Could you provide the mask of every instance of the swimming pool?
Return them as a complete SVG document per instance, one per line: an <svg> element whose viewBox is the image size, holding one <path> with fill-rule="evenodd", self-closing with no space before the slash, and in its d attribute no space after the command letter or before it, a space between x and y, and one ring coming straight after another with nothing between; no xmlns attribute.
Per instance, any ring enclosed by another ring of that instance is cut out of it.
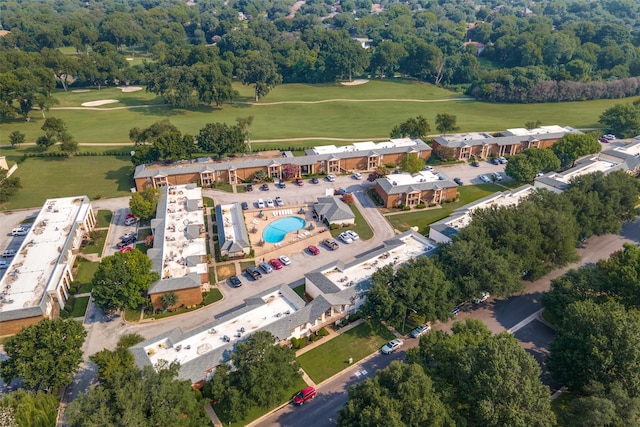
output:
<svg viewBox="0 0 640 427"><path fill-rule="evenodd" d="M289 217L281 218L268 225L263 232L263 238L266 243L278 243L284 240L287 233L305 228L306 221L299 217L293 216Z"/></svg>

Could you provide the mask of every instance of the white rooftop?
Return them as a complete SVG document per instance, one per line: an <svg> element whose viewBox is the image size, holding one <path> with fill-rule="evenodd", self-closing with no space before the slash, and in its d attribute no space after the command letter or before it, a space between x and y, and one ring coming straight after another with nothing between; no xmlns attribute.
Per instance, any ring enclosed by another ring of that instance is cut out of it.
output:
<svg viewBox="0 0 640 427"><path fill-rule="evenodd" d="M468 132L470 133L452 134L446 134L446 140L453 142L471 141L478 140L494 138L489 133L479 132Z"/></svg>
<svg viewBox="0 0 640 427"><path fill-rule="evenodd" d="M265 304L257 306L254 310L242 313L238 316L212 328L178 342L170 344L167 337L144 348L151 362L154 366L161 360L170 361L177 361L184 364L220 347L225 346L230 342L234 342L258 329L281 319L295 312L296 308L288 299L277 290L262 297ZM225 335L230 341L224 340Z"/></svg>
<svg viewBox="0 0 640 427"><path fill-rule="evenodd" d="M541 126L537 128L532 129L520 128L516 128L508 129L502 133L506 135L521 136L532 136L553 133L563 133L575 130L569 127L564 127L557 125L549 125L547 126Z"/></svg>
<svg viewBox="0 0 640 427"><path fill-rule="evenodd" d="M615 147L610 150L618 152L628 155L632 156L636 156L640 155L640 141L638 141L622 146Z"/></svg>
<svg viewBox="0 0 640 427"><path fill-rule="evenodd" d="M604 160L596 156L583 163L579 163L571 169L561 173L550 173L543 176L568 184L573 178L584 175L597 172L604 172L618 165L616 163Z"/></svg>
<svg viewBox="0 0 640 427"><path fill-rule="evenodd" d="M436 248L436 245L429 242L425 239L421 240L416 239L412 234L408 234L402 239L404 245L384 253L378 256L374 259L368 258L357 264L351 265L343 270L333 267L323 272L324 276L330 280L339 288L343 290L358 283L369 279L376 270L388 265L398 266L409 261L409 260L426 254Z"/></svg>
<svg viewBox="0 0 640 427"><path fill-rule="evenodd" d="M318 146L314 147L313 150L316 154L327 154L364 151L389 148L408 147L415 145L416 143L412 138L398 138L396 139L392 139L388 141L380 142L376 143L371 141L354 143L351 145L342 146L338 147L334 145Z"/></svg>
<svg viewBox="0 0 640 427"><path fill-rule="evenodd" d="M202 209L202 197L201 188L190 185L170 186L167 191L167 199L163 248L162 246L163 261L161 279L186 276L190 273L207 274L207 263L202 263L189 267L186 260L190 256L206 256L206 239L202 237L192 238L186 232L186 228L191 225L204 227L203 209L187 210L186 205L187 200L198 201L198 207Z"/></svg>
<svg viewBox="0 0 640 427"><path fill-rule="evenodd" d="M231 211L234 206L233 204L220 205L222 215L222 219L224 227L224 232L226 241L236 241L242 239L242 228L247 226L242 222L234 221L234 216Z"/></svg>
<svg viewBox="0 0 640 427"><path fill-rule="evenodd" d="M69 239L75 230L77 220L84 220L91 207L89 200L86 196L48 199L41 210L13 259L0 283L0 293L4 297L0 302L0 312L5 312L37 306L47 290L55 290L65 270L65 263L60 263L60 258L66 256L71 249Z"/></svg>
<svg viewBox="0 0 640 427"><path fill-rule="evenodd" d="M385 179L393 184L398 186L414 184L428 182L432 182L439 181L440 179L439 175L434 173L430 171L422 171L415 174L404 173L392 174L384 178Z"/></svg>
<svg viewBox="0 0 640 427"><path fill-rule="evenodd" d="M536 190L533 186L527 185L513 191L496 193L478 202L472 203L459 209L457 213L455 212L448 218L442 222L453 228L460 229L468 226L472 219L473 212L480 209L487 209L491 207L495 207L514 206L520 203L522 199L526 198Z"/></svg>

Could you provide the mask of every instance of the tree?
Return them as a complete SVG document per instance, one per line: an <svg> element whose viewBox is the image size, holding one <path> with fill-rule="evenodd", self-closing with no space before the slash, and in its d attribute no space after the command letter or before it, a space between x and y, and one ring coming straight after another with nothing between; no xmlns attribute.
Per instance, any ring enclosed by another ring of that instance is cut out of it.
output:
<svg viewBox="0 0 640 427"><path fill-rule="evenodd" d="M278 71L276 66L271 56L257 51L248 51L246 57L242 58L236 70L236 75L244 85L254 85L254 89L255 101L258 102L260 98L266 96L270 90L282 82L282 78Z"/></svg>
<svg viewBox="0 0 640 427"><path fill-rule="evenodd" d="M170 308L174 306L178 303L179 299L176 293L174 292L167 292L161 297L161 301L163 304L165 308Z"/></svg>
<svg viewBox="0 0 640 427"><path fill-rule="evenodd" d="M156 212L159 195L159 190L152 187L148 187L142 191L134 193L131 198L129 205L132 214L137 217L146 220L152 218Z"/></svg>
<svg viewBox="0 0 640 427"><path fill-rule="evenodd" d="M175 380L180 365L173 363L167 367L156 370L148 365L142 370L135 368L114 374L112 380L99 387L93 388L70 403L65 412L65 419L70 427L97 427L107 425L149 427L163 425L170 425L190 427L198 427L211 424L206 415L202 404L198 401L189 381Z"/></svg>
<svg viewBox="0 0 640 427"><path fill-rule="evenodd" d="M423 169L425 165L425 161L416 154L411 153L407 153L402 160L401 166L402 170L411 174L417 173Z"/></svg>
<svg viewBox="0 0 640 427"><path fill-rule="evenodd" d="M559 418L561 425L573 425L581 427L620 426L637 425L640 414L640 397L631 396L616 382L606 388L597 382L588 385L584 396L579 396L569 403L569 409L566 414L561 414Z"/></svg>
<svg viewBox="0 0 640 427"><path fill-rule="evenodd" d="M156 139L153 144L155 148L159 160L173 161L189 159L195 151L195 146L193 137L187 134L183 135L179 132L170 132L163 134Z"/></svg>
<svg viewBox="0 0 640 427"><path fill-rule="evenodd" d="M436 148L435 153L438 158L443 161L447 161L453 159L455 159L455 152L454 148L449 147L441 145Z"/></svg>
<svg viewBox="0 0 640 427"><path fill-rule="evenodd" d="M436 391L442 394L444 402L450 407L457 425L500 426L551 426L555 424L555 418L550 406L549 389L540 382L540 366L519 344L511 334L505 333L494 335L478 320L467 319L465 323L455 322L450 335L442 331L433 331L429 334L421 337L419 347L407 351L407 360L411 363L420 363L433 381Z"/></svg>
<svg viewBox="0 0 640 427"><path fill-rule="evenodd" d="M236 118L237 125L242 131L244 135L244 139L250 153L251 151L251 141L250 132L252 124L255 116L251 115L243 118Z"/></svg>
<svg viewBox="0 0 640 427"><path fill-rule="evenodd" d="M454 131L458 129L457 122L457 117L454 115L446 113L436 114L436 129L442 134L449 132Z"/></svg>
<svg viewBox="0 0 640 427"><path fill-rule="evenodd" d="M428 133L430 130L430 126L425 118L421 115L414 118L410 118L406 121L397 126L394 127L391 132L391 138L407 137L407 136L413 139L422 139L426 138Z"/></svg>
<svg viewBox="0 0 640 427"><path fill-rule="evenodd" d="M398 68L400 63L408 54L402 44L387 40L383 40L375 49L371 59L370 68L374 73L377 71L380 78L389 77L393 77Z"/></svg>
<svg viewBox="0 0 640 427"><path fill-rule="evenodd" d="M553 151L560 160L563 167L569 166L572 167L575 165L575 161L580 157L590 154L594 154L599 152L601 148L595 136L588 134L565 134L560 140L553 145Z"/></svg>
<svg viewBox="0 0 640 427"><path fill-rule="evenodd" d="M72 136L68 133L66 124L62 119L54 117L48 117L41 128L45 133L44 137L39 137L35 143L45 149L46 149L58 142L62 142L61 151L69 155L77 150L77 143L74 141Z"/></svg>
<svg viewBox="0 0 640 427"><path fill-rule="evenodd" d="M547 360L547 365L554 378L572 391L582 393L590 383L598 382L606 388L617 382L630 396L637 396L640 391L640 318L636 311L628 311L621 305L613 301L597 304L592 301L578 301L568 306L557 331L556 339L550 344L550 354Z"/></svg>
<svg viewBox="0 0 640 427"><path fill-rule="evenodd" d="M431 379L417 363L407 364L394 361L390 366L377 372L373 378L368 379L364 382L349 388L347 405L339 412L337 425L342 427L393 426L454 426L455 424L448 414L448 409L435 390Z"/></svg>
<svg viewBox="0 0 640 427"><path fill-rule="evenodd" d="M38 390L62 387L68 385L77 371L82 360L82 347L87 333L82 323L71 320L64 320L59 318L54 320L44 319L34 325L24 328L19 332L5 341L4 346L8 359L0 362L0 375L5 382L10 382L16 378L21 378L25 386Z"/></svg>
<svg viewBox="0 0 640 427"><path fill-rule="evenodd" d="M151 270L152 264L150 259L140 251L136 250L122 253L118 252L102 259L92 280L93 286L92 292L96 305L106 310L113 310L136 309L146 301L143 292L147 290L153 282L159 279L158 273Z"/></svg>
<svg viewBox="0 0 640 427"><path fill-rule="evenodd" d="M542 125L542 121L538 120L534 121L530 121L525 123L525 128L528 130L532 130L537 128L541 126Z"/></svg>
<svg viewBox="0 0 640 427"><path fill-rule="evenodd" d="M78 148L78 144L70 134L66 133L62 136L60 147L60 151L64 153L68 157L72 155L76 152Z"/></svg>
<svg viewBox="0 0 640 427"><path fill-rule="evenodd" d="M617 104L603 112L599 118L599 123L603 124L610 131L622 137L629 137L637 135L640 133L640 109L637 103L631 104Z"/></svg>
<svg viewBox="0 0 640 427"><path fill-rule="evenodd" d="M143 129L136 127L129 130L129 139L137 145L147 143L153 144L155 142L162 136L173 133L180 133L179 129L167 119L157 121L147 128Z"/></svg>
<svg viewBox="0 0 640 427"><path fill-rule="evenodd" d="M98 378L102 381L107 383L112 381L117 373L123 373L128 370L134 368L134 357L128 350L128 348L145 340L140 334L124 334L119 340L115 350L111 351L106 348L89 357L91 361L98 365Z"/></svg>
<svg viewBox="0 0 640 427"><path fill-rule="evenodd" d="M525 150L521 153L510 158L509 162L505 168L505 173L512 178L521 182L532 182L538 173L552 171L560 169L561 164L560 160L551 149L538 149L532 148Z"/></svg>
<svg viewBox="0 0 640 427"><path fill-rule="evenodd" d="M13 195L22 187L20 180L20 178L15 176L7 177L8 171L5 169L0 168L0 203L6 202Z"/></svg>
<svg viewBox="0 0 640 427"><path fill-rule="evenodd" d="M196 138L198 146L202 151L215 154L220 157L228 154L237 153L242 153L245 148L245 135L243 130L238 126L230 126L225 123L210 123L200 130Z"/></svg>
<svg viewBox="0 0 640 427"><path fill-rule="evenodd" d="M19 426L49 427L55 425L58 411L58 400L56 395L39 391L37 392L28 391L23 389L19 389L13 392L4 394L0 399L0 426L6 427Z"/></svg>
<svg viewBox="0 0 640 427"><path fill-rule="evenodd" d="M13 130L9 136L9 140L11 145L14 146L18 146L21 144L25 142L25 134L17 130Z"/></svg>

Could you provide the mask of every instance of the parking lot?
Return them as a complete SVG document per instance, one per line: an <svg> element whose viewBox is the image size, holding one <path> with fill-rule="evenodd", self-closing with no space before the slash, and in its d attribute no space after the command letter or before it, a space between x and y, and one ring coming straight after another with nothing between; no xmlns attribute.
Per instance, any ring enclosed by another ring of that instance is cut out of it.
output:
<svg viewBox="0 0 640 427"><path fill-rule="evenodd" d="M469 163L464 163L449 165L437 166L434 168L436 172L441 172L450 179L459 178L463 181L463 185L474 184L480 184L484 182L480 179L480 175L486 175L490 178L493 173L500 173L506 181L508 179L504 173L505 164L495 165L488 161L480 160L478 163L479 167L474 167Z"/></svg>

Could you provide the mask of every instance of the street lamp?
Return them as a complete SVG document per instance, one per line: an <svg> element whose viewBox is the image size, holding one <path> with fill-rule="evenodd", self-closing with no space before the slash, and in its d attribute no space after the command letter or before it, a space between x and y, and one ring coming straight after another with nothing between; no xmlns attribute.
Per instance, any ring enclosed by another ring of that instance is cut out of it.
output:
<svg viewBox="0 0 640 427"><path fill-rule="evenodd" d="M406 319L408 316L408 312L409 310L413 312L415 314L417 314L417 311L409 307L407 307L407 311L403 320L402 329L402 335L404 335L404 334Z"/></svg>

